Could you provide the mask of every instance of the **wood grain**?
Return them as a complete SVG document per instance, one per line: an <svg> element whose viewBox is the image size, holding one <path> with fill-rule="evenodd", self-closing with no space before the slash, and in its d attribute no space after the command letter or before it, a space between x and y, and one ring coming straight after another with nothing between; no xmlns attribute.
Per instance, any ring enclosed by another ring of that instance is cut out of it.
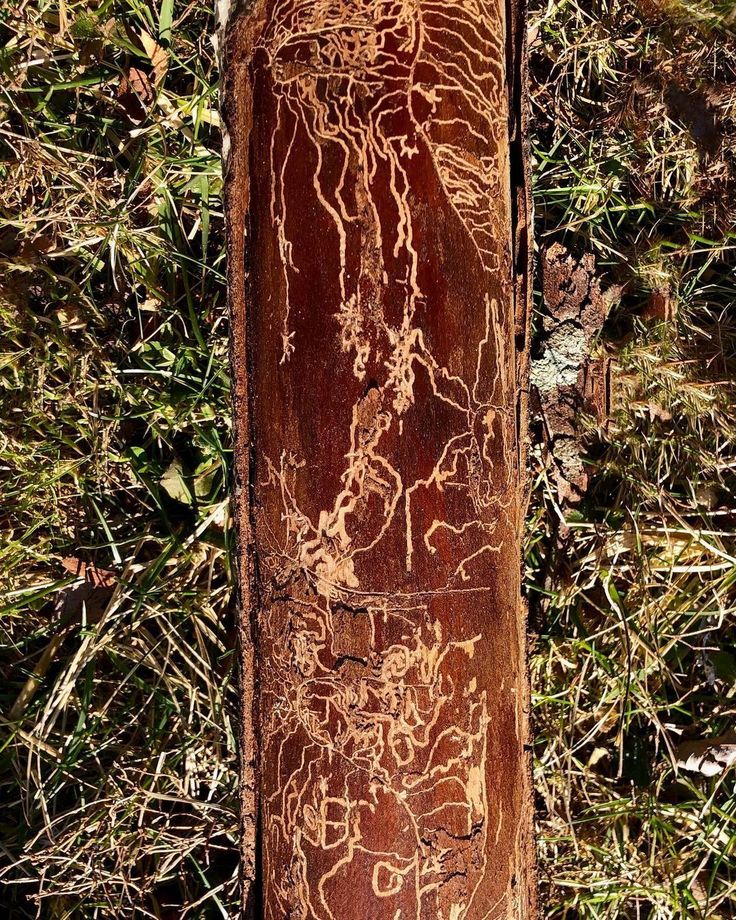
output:
<svg viewBox="0 0 736 920"><path fill-rule="evenodd" d="M487 920L536 916L528 764L528 694L525 658L525 614L520 595L520 536L525 503L524 478L528 252L528 202L523 137L523 10L518 5L478 0L259 0L231 16L225 43L225 116L230 145L226 180L236 425L237 513L240 538L243 669L243 843L247 912L272 920Z"/></svg>

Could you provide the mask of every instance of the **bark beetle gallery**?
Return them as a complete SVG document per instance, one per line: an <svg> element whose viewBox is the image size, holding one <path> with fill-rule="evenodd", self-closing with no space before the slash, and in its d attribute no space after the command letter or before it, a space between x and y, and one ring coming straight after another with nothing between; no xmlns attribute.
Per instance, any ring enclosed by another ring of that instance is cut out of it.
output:
<svg viewBox="0 0 736 920"><path fill-rule="evenodd" d="M523 511L529 241L523 112L523 10L511 0L257 0L232 13L225 34L225 118L229 139L226 177L236 428L237 510L240 541L243 663L242 790L246 913L271 920L470 920L533 917L535 909L527 737L525 618L520 596L520 536Z"/></svg>

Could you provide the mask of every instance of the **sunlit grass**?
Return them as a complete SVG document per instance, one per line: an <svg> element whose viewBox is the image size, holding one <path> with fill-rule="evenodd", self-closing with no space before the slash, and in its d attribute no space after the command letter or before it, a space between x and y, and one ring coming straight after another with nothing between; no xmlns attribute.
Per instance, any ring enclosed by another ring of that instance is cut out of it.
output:
<svg viewBox="0 0 736 920"><path fill-rule="evenodd" d="M224 297L219 137L210 11L205 5L151 7L130 2L89 7L86 3L25 5L3 26L5 87L2 97L0 212L0 390L0 467L3 476L2 637L8 673L0 703L4 717L1 769L4 906L14 916L41 916L68 917L160 916L168 910L195 916L232 916L236 901L237 837L228 498L230 425ZM85 596L72 567L77 562L94 562L104 573L106 588ZM119 93L133 66L146 76L143 111Z"/></svg>
<svg viewBox="0 0 736 920"><path fill-rule="evenodd" d="M714 737L733 728L736 664L733 652L736 618L736 529L734 525L736 456L734 284L733 105L730 94L718 90L736 63L736 44L720 22L693 32L688 21L664 11L665 4L630 4L606 0L593 7L563 2L538 5L533 14L533 98L536 117L535 188L540 246L559 239L575 252L593 251L603 278L621 285L622 295L599 346L613 358L614 412L608 428L591 436L593 486L580 508L560 510L541 470L528 548L530 602L539 632L532 659L536 737L541 873L547 917L616 919L733 918L736 908L736 788L729 772L709 779L677 767L677 746L685 739ZM719 144L697 137L690 111L672 104L684 96L711 104L718 120ZM666 322L647 314L655 292L669 304Z"/></svg>

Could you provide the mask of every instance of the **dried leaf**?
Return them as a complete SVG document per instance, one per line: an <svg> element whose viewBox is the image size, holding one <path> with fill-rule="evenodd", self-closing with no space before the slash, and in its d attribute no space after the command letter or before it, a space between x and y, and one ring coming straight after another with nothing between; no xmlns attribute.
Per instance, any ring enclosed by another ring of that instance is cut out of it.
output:
<svg viewBox="0 0 736 920"><path fill-rule="evenodd" d="M92 563L87 563L71 555L62 560L62 565L70 572L78 577L79 581L62 591L56 601L55 608L60 617L62 624L69 624L79 622L83 614L87 622L97 622L103 614L112 595L118 580L115 573L98 567Z"/></svg>
<svg viewBox="0 0 736 920"><path fill-rule="evenodd" d="M709 777L722 773L736 762L736 735L732 732L725 735L708 739L684 742L676 748L677 761L677 766L690 772L696 772Z"/></svg>
<svg viewBox="0 0 736 920"><path fill-rule="evenodd" d="M146 73L139 68L132 67L128 69L127 74L121 77L117 93L117 100L123 108L131 121L138 124L144 120L155 97L155 91Z"/></svg>
<svg viewBox="0 0 736 920"><path fill-rule="evenodd" d="M671 322L674 318L676 314L676 302L672 292L668 287L662 287L650 293L647 304L642 314L642 318L648 321L661 322Z"/></svg>
<svg viewBox="0 0 736 920"><path fill-rule="evenodd" d="M62 559L62 564L67 571L89 582L98 587L113 588L117 582L117 578L114 572L99 567L92 563L88 563L73 556L69 556Z"/></svg>
<svg viewBox="0 0 736 920"><path fill-rule="evenodd" d="M41 654L36 664L7 714L9 721L19 721L34 697L69 632L84 619L88 623L99 622L113 594L117 579L114 573L83 561L72 555L61 560L63 567L80 580L58 593L54 608L60 619L57 630Z"/></svg>
<svg viewBox="0 0 736 920"><path fill-rule="evenodd" d="M167 50L145 31L141 30L137 34L141 44L152 65L152 72L153 84L157 87L163 79L167 71L169 64L169 55Z"/></svg>

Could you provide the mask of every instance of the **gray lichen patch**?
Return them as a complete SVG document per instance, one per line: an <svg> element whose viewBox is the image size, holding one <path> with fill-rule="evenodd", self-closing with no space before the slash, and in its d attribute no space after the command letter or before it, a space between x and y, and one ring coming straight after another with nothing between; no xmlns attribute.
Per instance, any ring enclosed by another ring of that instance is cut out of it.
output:
<svg viewBox="0 0 736 920"><path fill-rule="evenodd" d="M531 362L531 383L542 393L550 393L563 386L576 386L581 368L589 356L589 344L586 335L581 326L571 323L566 323L555 328L545 341L545 349L541 357Z"/></svg>

